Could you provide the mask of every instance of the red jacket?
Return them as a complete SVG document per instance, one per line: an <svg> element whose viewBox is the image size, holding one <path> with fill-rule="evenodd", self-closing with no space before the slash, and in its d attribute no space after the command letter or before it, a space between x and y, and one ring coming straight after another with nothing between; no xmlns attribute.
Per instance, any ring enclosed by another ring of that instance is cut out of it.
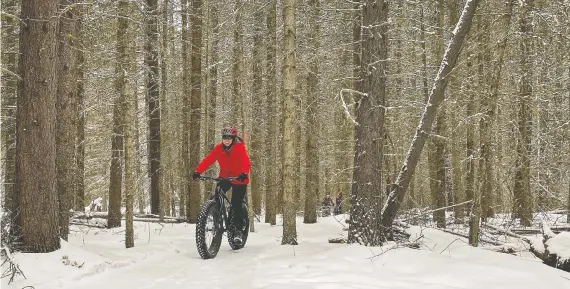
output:
<svg viewBox="0 0 570 289"><path fill-rule="evenodd" d="M225 150L223 143L217 144L214 148L198 165L195 170L201 174L216 161L218 162L220 169L219 177L238 177L241 173L245 173L249 175L251 163L244 144L239 141L235 141L228 151ZM249 178L241 182L237 180L232 181L233 184L249 184Z"/></svg>

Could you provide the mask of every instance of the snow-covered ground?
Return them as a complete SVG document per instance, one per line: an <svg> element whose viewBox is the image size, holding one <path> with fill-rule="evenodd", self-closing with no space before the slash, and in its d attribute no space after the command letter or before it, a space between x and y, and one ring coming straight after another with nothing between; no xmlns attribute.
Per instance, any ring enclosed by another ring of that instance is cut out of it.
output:
<svg viewBox="0 0 570 289"><path fill-rule="evenodd" d="M194 225L180 224L135 223L136 236L135 248L124 249L124 227L110 230L74 226L68 242L63 242L61 250L45 254L13 254L27 278L19 277L8 286L6 277L2 279L2 288L65 288L83 289L92 288L146 288L150 289L201 288L226 288L237 289L268 288L317 288L321 289L350 288L408 288L412 289L457 288L489 289L494 288L532 289L547 288L570 288L570 273L546 266L526 252L516 256L470 247L459 237L436 230L413 227L409 229L413 241L423 234L421 240L424 244L420 250L405 248L392 249L394 244L388 244L382 248L328 243L328 238L346 236L346 231L342 231L343 224L332 217L324 217L317 224L305 225L299 218L297 224L300 245L296 246L280 246L282 227L256 222L256 232L250 234L245 249L232 251L225 240L217 257L212 260L201 260L197 252L194 237Z"/></svg>

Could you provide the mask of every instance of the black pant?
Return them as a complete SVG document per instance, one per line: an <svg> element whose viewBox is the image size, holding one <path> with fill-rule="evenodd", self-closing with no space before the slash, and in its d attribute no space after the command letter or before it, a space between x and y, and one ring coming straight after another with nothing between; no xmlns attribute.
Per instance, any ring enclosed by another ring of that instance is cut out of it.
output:
<svg viewBox="0 0 570 289"><path fill-rule="evenodd" d="M244 213L246 213L242 209L244 198L246 194L247 185L240 185L224 183L220 182L219 185L224 192L227 192L231 187L232 191L231 204L233 216L229 216L236 228L243 228L244 224L243 223L244 217Z"/></svg>

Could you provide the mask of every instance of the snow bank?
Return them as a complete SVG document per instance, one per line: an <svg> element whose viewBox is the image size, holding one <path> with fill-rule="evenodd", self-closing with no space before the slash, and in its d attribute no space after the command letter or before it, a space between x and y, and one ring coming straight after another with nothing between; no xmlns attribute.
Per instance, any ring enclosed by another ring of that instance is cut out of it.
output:
<svg viewBox="0 0 570 289"><path fill-rule="evenodd" d="M381 288L411 288L438 289L461 288L465 289L500 288L505 289L570 288L570 274L544 265L539 260L493 252L469 246L460 238L437 230L414 227L409 229L411 242L422 236L422 250L403 248L394 249L393 243L380 247L327 243L330 237L346 237L347 232L342 230L343 225L332 217L319 218L318 224L303 224L300 217L297 222L299 246L281 246L282 225L273 226L263 223L255 223L257 232L251 233L245 248L238 251L232 251L225 240L216 258L211 260L202 260L196 250L194 238L194 225L176 224L135 223L135 248L124 249L124 228L108 229L81 229L75 226L69 242L61 250L47 254L15 254L28 279L21 279L10 285L3 279L2 288L20 288L30 285L37 289L47 288L52 289L64 288L83 289L118 288L175 289L190 288L275 289L296 288L300 289ZM64 263L64 255L79 264L84 264L81 268Z"/></svg>
<svg viewBox="0 0 570 289"><path fill-rule="evenodd" d="M548 249L549 254L554 254L558 257L557 259L558 263L566 263L570 261L570 232L562 232L549 239L545 243Z"/></svg>

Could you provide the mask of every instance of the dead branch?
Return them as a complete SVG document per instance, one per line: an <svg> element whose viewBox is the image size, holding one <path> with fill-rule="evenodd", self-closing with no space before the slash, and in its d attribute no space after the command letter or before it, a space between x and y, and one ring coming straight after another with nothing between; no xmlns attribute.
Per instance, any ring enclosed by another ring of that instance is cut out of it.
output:
<svg viewBox="0 0 570 289"><path fill-rule="evenodd" d="M0 250L1 255L4 260L1 265L2 266L7 263L9 264L8 268L3 272L2 273L1 278L9 277L9 279L8 284L9 284L14 281L14 278L19 275L23 276L26 280L27 279L22 270L20 269L19 264L16 263L13 259L9 248L3 246Z"/></svg>
<svg viewBox="0 0 570 289"><path fill-rule="evenodd" d="M493 246L481 247L482 249L492 251L501 253L514 254L521 251L520 247L516 246L515 244L507 243L501 246Z"/></svg>
<svg viewBox="0 0 570 289"><path fill-rule="evenodd" d="M467 235L457 232L447 229L440 229L441 231L452 234L458 236L468 239L470 238ZM480 238L480 241L486 243L493 244L491 245L501 246L505 244L505 243L500 242L492 240Z"/></svg>
<svg viewBox="0 0 570 289"><path fill-rule="evenodd" d="M414 216L409 217L403 220L400 221L403 222L407 222L411 220L412 219L417 218L422 216L431 214L438 211L444 210L455 207L467 204L472 203L472 199L461 203L443 207L427 211L424 212Z"/></svg>

